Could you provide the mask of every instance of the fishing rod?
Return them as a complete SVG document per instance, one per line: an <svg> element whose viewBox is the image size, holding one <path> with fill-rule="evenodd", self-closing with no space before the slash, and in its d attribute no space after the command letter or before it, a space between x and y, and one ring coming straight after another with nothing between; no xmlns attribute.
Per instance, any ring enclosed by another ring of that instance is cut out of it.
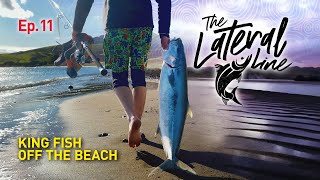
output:
<svg viewBox="0 0 320 180"><path fill-rule="evenodd" d="M104 68L100 61L100 59L95 56L95 55L89 47L87 43L85 41L81 41L81 44L82 46L91 58L95 63L99 70L101 75L103 76L107 75L108 71ZM61 9L60 8L58 4L53 0L48 0L49 3L57 12L58 13L57 18L58 23L59 24L59 19L63 19L67 22L64 23L64 28L67 29L71 28L70 31L73 27L73 26L70 21L65 15ZM60 29L59 25L58 26L58 30L59 34L60 37Z"/></svg>
<svg viewBox="0 0 320 180"><path fill-rule="evenodd" d="M108 71L104 68L102 64L100 63L99 58L96 57L87 44L82 41L82 43L81 41L83 47L91 58L93 59L101 74L103 76L107 75Z"/></svg>
<svg viewBox="0 0 320 180"><path fill-rule="evenodd" d="M48 0L48 1L53 8L58 12L58 14L57 18L62 19L60 18L64 18L67 22L68 23L64 25L65 29L68 29L70 27L72 28L73 27L69 19L68 19L60 8L58 4L54 1L52 0Z"/></svg>

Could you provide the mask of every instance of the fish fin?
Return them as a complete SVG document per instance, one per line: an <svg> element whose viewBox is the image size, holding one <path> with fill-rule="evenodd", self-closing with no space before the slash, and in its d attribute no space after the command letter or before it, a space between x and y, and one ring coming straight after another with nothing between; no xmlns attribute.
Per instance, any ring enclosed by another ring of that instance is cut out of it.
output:
<svg viewBox="0 0 320 180"><path fill-rule="evenodd" d="M179 168L189 173L196 175L196 172L189 166L180 160L178 160L176 164L178 168Z"/></svg>
<svg viewBox="0 0 320 180"><path fill-rule="evenodd" d="M158 134L161 134L160 129L160 125L158 123L157 129L154 135L155 138Z"/></svg>
<svg viewBox="0 0 320 180"><path fill-rule="evenodd" d="M237 79L238 81L239 84L242 78L241 76Z"/></svg>
<svg viewBox="0 0 320 180"><path fill-rule="evenodd" d="M215 66L217 69L218 70L223 66L219 64L216 64Z"/></svg>
<svg viewBox="0 0 320 180"><path fill-rule="evenodd" d="M228 100L222 97L222 100L225 105L227 105Z"/></svg>
<svg viewBox="0 0 320 180"><path fill-rule="evenodd" d="M166 160L161 164L159 166L152 170L148 176L149 177L150 177L165 170L170 169L174 169L175 164L174 163L172 160L168 159Z"/></svg>
<svg viewBox="0 0 320 180"><path fill-rule="evenodd" d="M159 80L157 91L160 91L160 82Z"/></svg>
<svg viewBox="0 0 320 180"><path fill-rule="evenodd" d="M160 167L157 167L155 168L149 173L148 178L163 171Z"/></svg>
<svg viewBox="0 0 320 180"><path fill-rule="evenodd" d="M193 118L193 113L189 104L187 112L187 116L190 116L188 117Z"/></svg>
<svg viewBox="0 0 320 180"><path fill-rule="evenodd" d="M236 103L240 105L242 105L238 100L236 97L236 94L235 94L238 87L236 87L232 90L231 94L232 92L233 96L232 100Z"/></svg>
<svg viewBox="0 0 320 180"><path fill-rule="evenodd" d="M160 165L151 171L151 173L147 176L150 177L165 170L174 169L180 169L187 172L192 174L196 174L196 172L189 166L183 162L179 160L176 162L173 161L169 159L168 159L165 161Z"/></svg>

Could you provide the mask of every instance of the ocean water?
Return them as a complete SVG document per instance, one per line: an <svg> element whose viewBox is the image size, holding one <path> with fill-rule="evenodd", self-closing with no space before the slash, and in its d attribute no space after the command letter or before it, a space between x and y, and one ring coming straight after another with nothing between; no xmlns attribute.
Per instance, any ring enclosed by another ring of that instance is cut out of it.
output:
<svg viewBox="0 0 320 180"><path fill-rule="evenodd" d="M78 77L74 79L70 79L66 74L64 67L16 68L0 68L0 179L13 179L14 175L17 171L15 166L18 161L15 154L5 148L11 144L12 140L22 136L47 136L45 137L59 136L63 129L63 124L57 115L58 109L58 105L67 98L94 91L110 88L111 80L110 74L106 77L100 76L96 67L83 67L79 73ZM260 99L252 99L247 105L254 104L250 109L233 109L244 107L227 106L223 106L224 110L220 109L223 113L239 113L245 118L240 119L242 124L247 122L252 124L251 119L254 118L254 123L259 123L261 127L265 122L270 123L265 128L269 128L275 122L290 127L297 121L304 121L301 117L302 113L303 118L307 117L306 122L319 117L317 106L311 109L309 105L300 106L300 104L294 107L299 109L300 115L293 114L292 119L288 118L286 113L292 113L292 104L286 104L278 108L279 103L287 103L283 100L279 99L272 99L274 104L267 103L269 106L266 113L265 102L255 102ZM320 96L320 82L300 82L280 80L241 80L240 84L236 83L232 84L244 89L248 89L306 95L307 96ZM214 91L214 78L209 81L202 81L197 80L192 83L199 88L212 88ZM308 128L318 132L318 127L311 126L309 121L308 125L300 126L299 129ZM254 134L245 126L241 132L242 136ZM297 151L287 150L280 149L286 153L302 153ZM73 91L67 90L70 85L74 87ZM257 109L263 111L263 113L258 112ZM274 118L273 113L278 113ZM276 145L278 151L280 146ZM284 114L279 114L280 112L284 112ZM233 145L238 143L229 143ZM284 118L285 122L281 122ZM260 119L265 117L265 120ZM227 111L229 107L231 110Z"/></svg>
<svg viewBox="0 0 320 180"><path fill-rule="evenodd" d="M320 97L320 82L299 81L289 80L282 80L274 79L276 80L268 79L257 79L253 80L241 80L239 83L236 79L230 83L227 88L227 91L232 92L233 88L237 87L241 89L259 90L261 91L276 92L289 94L293 94L311 96L315 96ZM206 87L208 86L212 88L215 88L215 79L201 78L196 84L200 86L201 87ZM203 84L203 81L208 82L209 79L210 84Z"/></svg>
<svg viewBox="0 0 320 180"><path fill-rule="evenodd" d="M84 67L80 70L78 78L72 79L66 75L65 67L37 67L33 68L19 67L8 67L6 68L0 68L0 152L5 145L10 144L10 140L20 136L49 136L57 135L63 128L61 122L56 115L59 103L63 100L68 97L108 88L110 88L112 82L110 72L106 77L100 76L97 67ZM234 83L230 86L239 86L239 88L276 92L316 96L320 96L320 82L299 82L283 80L243 80L239 83ZM74 87L74 91L69 91L68 87L71 85ZM214 80L212 80L212 86L214 86Z"/></svg>
<svg viewBox="0 0 320 180"><path fill-rule="evenodd" d="M316 96L320 97L320 82L311 82L303 81L283 80L242 80L239 84L239 88L266 91L283 93L292 94L305 95L312 96Z"/></svg>
<svg viewBox="0 0 320 180"><path fill-rule="evenodd" d="M0 152L14 139L20 136L45 136L50 137L58 135L63 128L63 125L56 115L59 103L68 97L102 89L110 87L111 79L109 74L105 77L99 75L99 71L94 67L84 67L80 70L78 78L73 79L69 78L66 73L65 67L38 67L34 68L18 67L8 67L6 68L0 68ZM68 88L71 84L74 88L71 92Z"/></svg>

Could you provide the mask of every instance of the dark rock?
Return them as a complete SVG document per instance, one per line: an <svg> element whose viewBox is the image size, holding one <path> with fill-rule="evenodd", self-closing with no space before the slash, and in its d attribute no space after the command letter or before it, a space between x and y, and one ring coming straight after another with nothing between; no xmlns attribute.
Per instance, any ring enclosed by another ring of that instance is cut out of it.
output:
<svg viewBox="0 0 320 180"><path fill-rule="evenodd" d="M124 143L128 143L128 139L123 139L122 142Z"/></svg>
<svg viewBox="0 0 320 180"><path fill-rule="evenodd" d="M98 137L104 137L108 136L108 133L101 133L103 134L99 134Z"/></svg>

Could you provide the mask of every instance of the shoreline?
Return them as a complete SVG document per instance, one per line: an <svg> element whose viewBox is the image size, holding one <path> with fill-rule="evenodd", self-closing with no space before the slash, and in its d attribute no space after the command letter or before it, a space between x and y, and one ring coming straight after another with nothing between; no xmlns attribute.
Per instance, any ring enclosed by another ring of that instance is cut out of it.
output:
<svg viewBox="0 0 320 180"><path fill-rule="evenodd" d="M302 110L307 107L305 114L309 113L313 118L306 116L305 122L316 124L320 124L312 119L316 116L317 106L311 108L310 102L317 102L318 97L312 97L252 90L240 90L241 100L248 103L248 107L241 107L231 103L226 107L207 81L189 81L189 99L194 115L193 119L187 118L180 150L181 160L192 166L199 176L194 176L181 172L163 172L152 178L171 179L181 179L196 178L200 179L223 178L241 179L252 178L269 178L276 174L279 178L306 177L319 177L319 173L314 175L312 170L319 168L320 160L308 146L295 147L295 142L287 142L271 140L275 136L263 130L259 130L260 134L266 132L267 141L254 140L250 136L252 130L237 131L244 126L252 128L254 124L235 125L234 112L242 117L241 111L248 117L236 119L248 123L254 123L248 120L249 115L255 117L257 121L262 118L271 123L274 132L278 131L277 127L284 124L289 127L300 128L304 126L302 121L297 125L298 118L304 117L304 111L291 117L285 114L275 114L268 109L264 110L259 114L256 108L249 112L244 112L252 103L258 109L265 103L269 103L270 107L277 106L274 111L286 107L278 103L287 104L288 108L296 106ZM53 162L43 161L36 169L37 177L53 177L79 179L86 177L97 179L120 179L137 178L146 179L151 170L161 164L165 159L165 155L162 149L160 137L153 137L158 121L158 101L157 82L152 87L148 87L148 92L145 111L142 121L141 131L145 134L147 139L135 150L130 148L121 140L127 138L128 124L126 118L122 118L125 114L113 91L104 91L70 99L63 102L60 106L59 114L65 125L63 136L82 137L84 142L84 149L116 149L119 153L119 160L115 162L94 161L90 162ZM68 171L62 174L56 174L56 168ZM108 137L97 137L101 133L108 133ZM280 147L288 150L284 152L273 148ZM258 127L264 129L263 124L256 122ZM301 155L291 151L302 151ZM297 137L298 139L310 137L307 133L306 137ZM311 130L316 128L304 125ZM266 172L259 172L262 168ZM292 136L289 130L288 137ZM296 164L292 167L288 164ZM319 147L316 142L315 147Z"/></svg>
<svg viewBox="0 0 320 180"><path fill-rule="evenodd" d="M191 178L204 179L220 178L243 179L271 178L275 175L280 178L311 178L320 177L316 170L320 167L320 159L317 154L320 145L317 141L320 124L317 120L320 107L320 98L316 97L250 90L239 90L240 101L244 103L243 107L230 103L226 107L216 93L214 87L210 86L211 80L197 80L191 79L189 83L189 99L194 116L186 120L181 146L180 159L192 167L199 175L194 176L181 172L163 172L150 179L187 179ZM121 117L125 114L113 91L106 90L64 99L59 106L58 118L63 122L63 128L62 137L83 137L84 149L99 150L105 149L118 150L119 154L119 160L114 162L94 161L89 162L79 161L48 161L44 158L40 161L20 162L14 159L15 168L19 178L61 179L120 179L137 178L146 179L151 170L162 163L166 159L162 148L160 136L154 137L158 121L158 101L157 80L152 80L148 85L148 93L145 111L142 121L142 131L147 138L136 151L121 141L127 137L128 124L126 118ZM11 148L13 153L17 154L16 144L12 143ZM101 133L108 133L108 137L97 137Z"/></svg>
<svg viewBox="0 0 320 180"><path fill-rule="evenodd" d="M112 162L94 161L86 162L76 161L64 162L62 161L50 162L44 159L41 162L34 170L38 178L59 178L64 179L68 178L75 179L83 179L83 177L98 179L122 179L139 178L146 179L151 170L161 164L165 158L161 143L160 136L154 137L158 121L158 98L157 83L152 83L148 82L148 92L144 116L143 115L141 131L146 135L146 140L135 150L129 147L127 143L123 143L122 140L127 138L128 125L126 118L123 117L125 114L113 91L104 91L77 97L66 100L59 106L60 110L59 115L64 123L64 130L61 137L82 137L84 145L82 149L100 150L104 149L113 150L118 150L119 154L119 160ZM218 177L222 178L245 179L240 176L228 172L212 171L208 168L200 166L194 167L198 173L203 172L200 178ZM184 173L176 175L166 172L164 172L150 179L157 179L159 176L162 179L176 179L188 177L190 176ZM57 175L57 168L61 170L67 170L66 173ZM101 133L108 133L108 137L97 137ZM193 150L197 150L197 146L189 145ZM102 99L107 100L104 104ZM207 151L211 147L208 146Z"/></svg>

